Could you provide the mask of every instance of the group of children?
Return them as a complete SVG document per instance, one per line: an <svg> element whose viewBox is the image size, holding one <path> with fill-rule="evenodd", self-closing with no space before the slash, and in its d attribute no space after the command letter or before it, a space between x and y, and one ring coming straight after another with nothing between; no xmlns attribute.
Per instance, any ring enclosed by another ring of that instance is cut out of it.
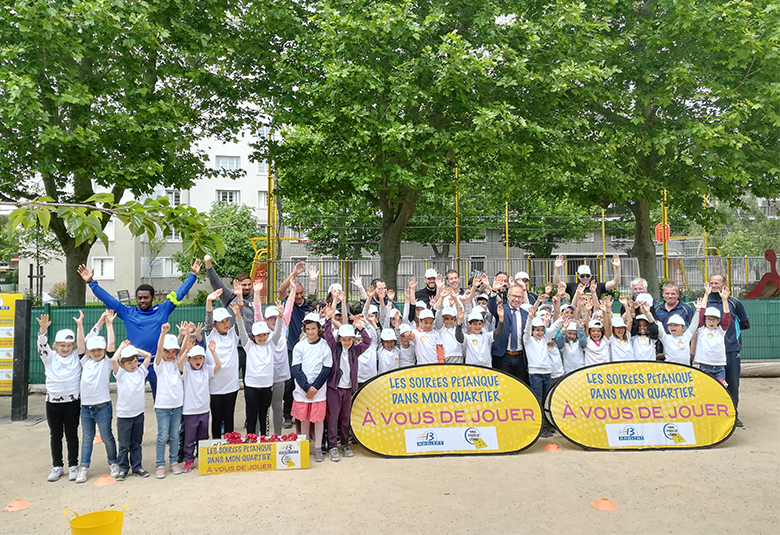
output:
<svg viewBox="0 0 780 535"><path fill-rule="evenodd" d="M655 360L655 340L663 343L666 362L690 365L690 347L694 333L698 336L694 360L703 372L723 381L726 361L724 338L730 319L727 288L722 291L723 313L705 306L710 290L695 304L698 312L688 328L680 315L668 318L668 333L653 320L651 295L639 294L635 300L620 298L625 311L621 316L612 315L612 298L580 283L569 303L565 285L549 286L531 303L523 280L497 279L491 287L483 274L463 293L444 285L440 276L427 303L414 298L416 282L410 279L402 312L392 300L393 294L377 283L368 288L362 308L352 315L340 284L330 286L325 303L304 316L302 333L288 362L287 337L294 299L262 309L262 283L254 284L254 321L249 334L241 318L242 302L231 303L235 326L227 309L212 307L222 290L213 291L207 298L205 325L182 322L176 337L168 323L162 325L155 357L125 341L115 348L114 313L108 310L85 336L82 313L75 319L78 331L58 330L51 348L46 334L51 322L46 314L39 318L38 350L46 370L46 412L50 428L53 469L47 479L54 482L64 475L62 439L65 434L68 452L68 480L84 483L88 478L96 425L105 446L111 476L120 481L132 473L145 478L150 474L142 466L146 370L153 357L158 380L154 407L157 420L156 478L166 477L165 450L168 446L171 473L178 475L193 470L196 441L208 438L210 411L212 439L233 431L235 406L240 388L238 343L247 351L244 390L247 433L267 434L269 408L273 405L273 429L279 435L282 428L281 405L285 382L292 376L295 385L291 415L299 422L301 435L313 433L315 462L323 461L322 443L327 418L328 454L331 461L351 456L349 422L353 393L375 375L399 368L429 363L462 363L490 367L495 351L492 344L504 334L506 306L501 291L520 286L527 318L522 335L531 389L541 403L556 379L587 365L634 360ZM113 411L108 387L112 372L117 382L117 445L112 431ZM79 416L83 432L80 465L78 447ZM551 427L544 425L542 436L551 436ZM98 334L105 323L106 339Z"/></svg>

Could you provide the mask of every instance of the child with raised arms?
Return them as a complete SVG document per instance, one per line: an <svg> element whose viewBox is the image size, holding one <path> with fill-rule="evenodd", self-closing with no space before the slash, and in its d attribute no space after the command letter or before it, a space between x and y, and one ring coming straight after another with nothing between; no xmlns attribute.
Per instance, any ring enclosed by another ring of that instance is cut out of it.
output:
<svg viewBox="0 0 780 535"><path fill-rule="evenodd" d="M463 333L463 321L466 312L462 307L458 309L458 324L456 328L456 339L462 344L465 354L465 363L492 368L491 344L502 335L504 327L504 307L499 306L497 310L498 318L498 326L491 332L484 330L485 321L482 313L478 310L472 310L467 317L469 332Z"/></svg>
<svg viewBox="0 0 780 535"><path fill-rule="evenodd" d="M157 389L157 395L154 402L155 413L157 422L156 461L156 479L165 479L165 450L168 445L171 472L175 475L182 475L182 469L178 463L179 441L179 432L181 424L184 398L183 381L181 375L181 368L178 357L180 347L177 336L169 333L171 327L169 323L164 323L161 328L154 364L158 378Z"/></svg>
<svg viewBox="0 0 780 535"><path fill-rule="evenodd" d="M414 334L409 324L402 324L399 329L399 368L410 367L416 365L416 360L414 342Z"/></svg>
<svg viewBox="0 0 780 535"><path fill-rule="evenodd" d="M304 317L303 324L304 338L295 345L293 353L291 372L295 382L294 399L291 414L300 422L301 434L310 437L311 424L314 423L314 454L315 462L322 462L323 454L321 449L326 411L326 391L323 387L329 377L333 363L332 354L327 342L323 338L323 329L320 323L319 315L315 313L309 313Z"/></svg>
<svg viewBox="0 0 780 535"><path fill-rule="evenodd" d="M531 389L540 404L544 402L551 385L551 365L548 353L547 344L552 341L555 333L562 320L560 318L551 324L551 328L547 329L542 318L536 315L538 307L545 301L547 295L540 295L532 307L531 307L523 336L524 347L528 361L529 381ZM552 437L552 433L545 419L542 425L541 437Z"/></svg>
<svg viewBox="0 0 780 535"><path fill-rule="evenodd" d="M82 370L80 386L81 396L81 410L82 436L81 461L76 482L83 483L88 480L96 426L99 430L101 439L105 447L111 477L117 479L119 472L116 441L112 430L113 412L109 389L112 366L111 360L115 352L115 334L112 325L117 313L106 309L85 339L83 323L83 312L77 319L77 344L80 357ZM106 326L107 340L98 335L104 322Z"/></svg>
<svg viewBox="0 0 780 535"><path fill-rule="evenodd" d="M206 307L206 321L205 330L207 343L214 341L216 345L216 350L221 358L221 367L215 371L210 380L211 430L211 439L220 439L223 433L229 433L234 431L234 420L235 406L239 389L239 357L238 350L239 338L236 328L231 328L230 324L231 316L227 309L223 308L213 309L213 302L221 296L222 290L218 289L207 296Z"/></svg>
<svg viewBox="0 0 780 535"><path fill-rule="evenodd" d="M460 364L464 363L463 346L456 338L456 327L458 312L459 309L463 309L463 305L455 294L453 289L447 288L443 290L441 299L438 300L434 325L434 329L438 331L440 341L444 357L444 363ZM452 303L456 306L442 306L444 302Z"/></svg>
<svg viewBox="0 0 780 535"><path fill-rule="evenodd" d="M71 329L63 329L56 333L53 347L48 346L47 331L51 324L47 313L36 319L39 324L37 348L45 368L46 386L46 417L50 432L50 445L53 468L47 478L48 482L56 482L64 473L62 440L65 435L68 453L69 481L76 480L78 469L78 434L80 399L79 385L81 374L81 367L77 353L74 349L76 337Z"/></svg>
<svg viewBox="0 0 780 535"><path fill-rule="evenodd" d="M142 467L142 446L144 427L145 395L145 383L148 367L151 361L151 354L132 346L129 340L125 340L120 346L111 361L117 386L117 436L119 444L118 458L119 464L119 473L116 481L124 481L130 470L139 477L146 478L150 474ZM139 356L144 358L143 362L139 365Z"/></svg>
<svg viewBox="0 0 780 535"><path fill-rule="evenodd" d="M569 320L565 325L565 330L561 329L556 337L556 343L561 352L564 370L564 374L568 374L581 368L584 367L584 350L587 344L587 339L584 328L585 322L582 317L578 322Z"/></svg>
<svg viewBox="0 0 780 535"><path fill-rule="evenodd" d="M711 376L725 385L725 373L726 361L725 336L731 321L731 317L728 298L729 290L725 286L720 292L723 305L723 313L722 318L719 309L712 307L703 308L708 301L711 290L709 283L705 283L705 294L699 308L699 322L704 324L697 329L697 339L694 362L699 365L701 371Z"/></svg>
<svg viewBox="0 0 780 535"><path fill-rule="evenodd" d="M611 319L611 298L605 295L600 303L593 293L594 296L586 306L587 337L584 355L584 362L585 366L610 362L610 337L612 336ZM594 304L598 304L599 309L602 313L603 321L589 319L592 311L594 310Z"/></svg>
<svg viewBox="0 0 780 535"><path fill-rule="evenodd" d="M631 312L633 305L630 299L621 297L620 301L623 305L625 311L622 316L617 316L612 318L612 335L610 339L611 362L621 362L637 360L634 351L631 332L633 321Z"/></svg>

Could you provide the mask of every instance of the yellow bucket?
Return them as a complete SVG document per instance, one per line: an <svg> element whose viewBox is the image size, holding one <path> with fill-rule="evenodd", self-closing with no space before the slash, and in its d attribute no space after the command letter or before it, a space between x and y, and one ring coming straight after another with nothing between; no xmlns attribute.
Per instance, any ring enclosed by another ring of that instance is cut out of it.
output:
<svg viewBox="0 0 780 535"><path fill-rule="evenodd" d="M70 524L72 535L121 535L123 522L124 512L129 505L128 503L122 510L108 510L100 511L79 515L74 511L65 509L64 513ZM75 516L72 520L68 513L73 513Z"/></svg>

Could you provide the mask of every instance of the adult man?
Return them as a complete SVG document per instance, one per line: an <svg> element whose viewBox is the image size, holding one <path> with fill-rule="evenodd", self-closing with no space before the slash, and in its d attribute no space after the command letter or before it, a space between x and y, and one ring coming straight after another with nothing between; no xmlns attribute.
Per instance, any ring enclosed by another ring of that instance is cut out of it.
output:
<svg viewBox="0 0 780 535"><path fill-rule="evenodd" d="M170 293L165 301L157 305L153 305L155 292L151 285L143 284L136 289L136 298L137 306L131 307L123 304L98 285L93 278L93 271L88 270L83 264L78 267L78 273L89 286L95 296L108 308L115 311L118 317L123 320L129 340L134 346L150 353L155 356L162 325L168 322L169 316L185 297L195 282L201 267L201 260L195 260L191 267L191 272L176 291ZM147 378L150 384L154 398L156 398L156 386L157 380L152 363L149 363Z"/></svg>
<svg viewBox="0 0 780 535"><path fill-rule="evenodd" d="M522 281L527 289L526 294L529 304L533 305L538 297L538 295L530 291L531 286L530 281L530 277L528 273L523 271L519 271L515 276L515 281Z"/></svg>
<svg viewBox="0 0 780 535"><path fill-rule="evenodd" d="M425 285L422 289L415 291L415 300L424 302L428 305L431 298L435 296L437 292L437 284L436 286L437 273L435 269L430 268L425 271L424 277Z"/></svg>
<svg viewBox="0 0 780 535"><path fill-rule="evenodd" d="M445 277L446 287L450 288L454 292L455 296L461 296L465 293L460 287L460 280L458 272L454 269L450 269L446 272ZM457 305L451 297L445 295L443 306L457 307Z"/></svg>
<svg viewBox="0 0 780 535"><path fill-rule="evenodd" d="M663 285L662 293L663 301L656 304L653 312L655 321L660 322L666 333L669 333L667 325L668 320L674 315L678 315L682 317L686 324L689 325L695 312L695 307L684 303L679 300L679 293L676 284L672 282L668 282ZM663 347L659 344L657 347L657 358L662 361Z"/></svg>
<svg viewBox="0 0 780 535"><path fill-rule="evenodd" d="M294 291L294 303L288 327L288 359L292 367L292 356L294 347L300 339L303 326L303 320L307 313L315 307L318 299L316 294L318 274L316 268L310 269L309 302L307 302L303 285L295 280L305 269L305 262L300 262L295 265L292 273L282 282L278 289L279 300L285 301L288 297L288 288L293 287ZM283 428L292 428L292 418L290 413L292 406L294 385L294 381L291 377L285 385L283 413L284 419Z"/></svg>
<svg viewBox="0 0 780 535"><path fill-rule="evenodd" d="M739 393L739 384L741 367L740 352L742 348L741 331L751 328L742 302L730 296L728 300L732 319L725 336L726 355L727 359L726 368L726 376L727 388L733 399L735 408L738 413ZM711 290L706 306L718 309L722 317L723 311L723 303L720 294L726 283L725 278L719 274L715 274L709 277L709 283ZM737 416L736 421L736 427L744 427L741 421Z"/></svg>
<svg viewBox="0 0 780 535"><path fill-rule="evenodd" d="M585 284L585 288L584 293L590 293L590 287L592 275L588 265L584 264L579 266L577 272L578 278L578 282L566 283L566 293L573 297L580 283ZM619 255L614 254L612 263L614 271L614 275L613 279L604 283L599 281L596 286L596 294L599 299L603 293L612 289L619 285L621 279L620 272L620 260ZM561 282L560 272L560 268L564 266L565 258L562 254L556 258L554 269L553 280L553 285L556 286Z"/></svg>
<svg viewBox="0 0 780 535"><path fill-rule="evenodd" d="M235 315L229 304L235 301L241 306L241 315L247 329L248 334L252 332L252 326L254 322L254 316L253 299L254 297L252 281L248 273L240 273L233 281L233 289L238 290L240 286L240 295L226 286L213 267L211 256L207 255L204 258L204 263L207 270L208 279L213 290L221 289L222 291L220 298L223 307L227 309L230 315L230 326L233 327L235 323ZM246 374L246 351L240 344L238 348L239 360L239 366L242 379Z"/></svg>
<svg viewBox="0 0 780 535"><path fill-rule="evenodd" d="M522 283L512 285L508 290L506 302L497 304L497 295L502 286L502 282L494 278L493 292L488 301L487 306L489 311L494 318L498 317L497 311L499 306L504 307L504 330L501 336L492 343L491 350L493 367L508 373L529 385L527 359L524 351L522 339L527 317L527 311L520 307L524 300L525 287Z"/></svg>

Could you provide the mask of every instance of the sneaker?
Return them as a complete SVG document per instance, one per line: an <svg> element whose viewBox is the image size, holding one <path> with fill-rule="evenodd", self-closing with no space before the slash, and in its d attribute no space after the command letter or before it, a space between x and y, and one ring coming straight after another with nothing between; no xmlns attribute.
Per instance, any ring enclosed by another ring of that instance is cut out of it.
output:
<svg viewBox="0 0 780 535"><path fill-rule="evenodd" d="M150 474L149 473L149 472L142 468L138 468L140 469L134 471L133 473L137 476L143 478L148 478Z"/></svg>
<svg viewBox="0 0 780 535"><path fill-rule="evenodd" d="M87 481L89 473L89 467L85 466L82 466L78 468L78 475L75 480L76 483L84 483Z"/></svg>
<svg viewBox="0 0 780 535"><path fill-rule="evenodd" d="M63 476L64 472L63 471L63 467L54 467L51 472L47 478L47 481L51 482L55 482L59 480L59 478Z"/></svg>
<svg viewBox="0 0 780 535"><path fill-rule="evenodd" d="M541 431L540 436L544 438L549 438L553 436L553 434L548 428L544 427Z"/></svg>
<svg viewBox="0 0 780 535"><path fill-rule="evenodd" d="M736 418L735 422L735 426L739 428L744 428L744 425L739 418Z"/></svg>
<svg viewBox="0 0 780 535"><path fill-rule="evenodd" d="M293 424L291 416L290 418L284 418L283 424L283 428L285 429L289 429L293 427Z"/></svg>
<svg viewBox="0 0 780 535"><path fill-rule="evenodd" d="M120 482L125 481L127 474L127 472L119 472L116 478L115 477L116 481Z"/></svg>
<svg viewBox="0 0 780 535"><path fill-rule="evenodd" d="M69 468L69 475L68 477L69 481L76 481L78 474L79 470L79 466L72 466L70 467Z"/></svg>
<svg viewBox="0 0 780 535"><path fill-rule="evenodd" d="M339 462L340 460L340 455L337 447L334 447L329 449L329 457L332 462Z"/></svg>
<svg viewBox="0 0 780 535"><path fill-rule="evenodd" d="M183 472L185 473L189 473L193 470L194 462L186 462L184 465Z"/></svg>
<svg viewBox="0 0 780 535"><path fill-rule="evenodd" d="M120 471L119 465L117 463L109 464L110 468L110 477L117 479L118 475Z"/></svg>
<svg viewBox="0 0 780 535"><path fill-rule="evenodd" d="M181 475L182 473L182 468L178 465L180 464L173 464L171 467L172 473L175 475Z"/></svg>
<svg viewBox="0 0 780 535"><path fill-rule="evenodd" d="M314 458L315 462L322 462L324 458L323 455L322 451L319 447L314 450Z"/></svg>
<svg viewBox="0 0 780 535"><path fill-rule="evenodd" d="M156 478L159 479L163 479L166 477L165 472L165 468L164 466L160 466L156 468ZM137 473L137 475L141 475L139 474ZM145 476L140 476L143 477Z"/></svg>
<svg viewBox="0 0 780 535"><path fill-rule="evenodd" d="M346 457L351 457L355 456L349 445L344 445L342 449L343 449L343 456Z"/></svg>

